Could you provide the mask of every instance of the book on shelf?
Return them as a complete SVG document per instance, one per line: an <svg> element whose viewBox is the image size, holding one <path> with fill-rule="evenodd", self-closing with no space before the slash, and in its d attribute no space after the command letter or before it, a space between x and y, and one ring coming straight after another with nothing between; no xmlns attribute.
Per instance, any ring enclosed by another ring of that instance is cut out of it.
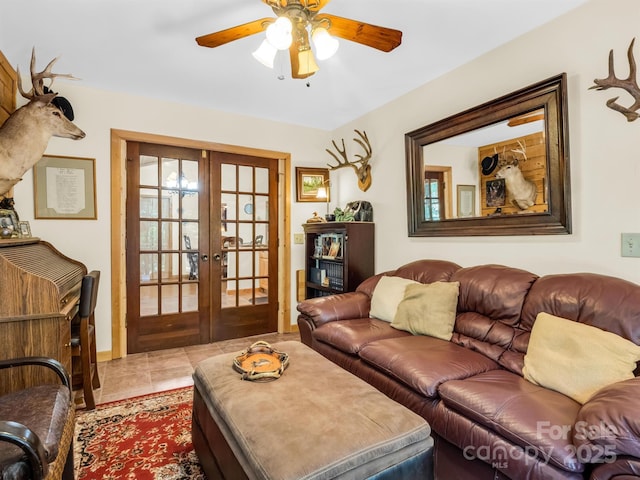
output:
<svg viewBox="0 0 640 480"><path fill-rule="evenodd" d="M309 271L310 276L309 281L310 281L317 284L322 285L324 284L326 278L326 270L324 269L312 267Z"/></svg>

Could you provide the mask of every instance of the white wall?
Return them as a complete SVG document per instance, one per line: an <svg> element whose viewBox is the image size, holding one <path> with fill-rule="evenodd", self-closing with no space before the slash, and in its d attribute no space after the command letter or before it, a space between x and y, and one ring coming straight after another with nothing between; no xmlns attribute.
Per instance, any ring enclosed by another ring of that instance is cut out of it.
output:
<svg viewBox="0 0 640 480"><path fill-rule="evenodd" d="M640 34L640 3L635 0L593 0L553 22L527 34L331 133L186 106L84 88L78 84L57 85L73 103L78 124L88 135L79 142L53 138L46 153L97 158L98 221L33 220L33 181L29 171L14 192L21 219L31 221L33 234L51 242L64 253L103 273L103 285L110 285L109 139L112 128L281 151L292 152L292 165L325 166L330 159L325 151L332 139L353 139L353 129L366 130L374 151L372 187L366 192L359 191L352 168L331 172L332 186L331 210L354 200L368 200L373 204L376 227L376 272L391 269L418 258L448 259L465 266L487 263L499 263L526 269L539 274L559 272L588 271L618 276L640 283L640 259L620 257L620 232L640 232L640 205L637 194L640 181L640 154L638 150L640 120L629 124L622 115L607 108L604 101L621 93L588 91L594 78L606 77L608 50L615 48L618 76L628 75L626 50L632 38ZM569 124L573 234L558 236L411 238L407 237L404 134L410 131L560 73L568 73ZM110 290L102 287L98 306L98 350L110 350ZM327 207L322 203L292 203L292 233L302 232L300 225L316 211L323 215ZM295 270L303 268L303 246L292 245L292 300L295 304ZM295 201L295 176L292 180L292 197ZM620 101L632 104L623 92ZM292 323L297 314L292 306Z"/></svg>
<svg viewBox="0 0 640 480"><path fill-rule="evenodd" d="M631 105L634 101L620 89L601 92L589 89L594 79L607 77L608 51L614 49L618 77L628 76L627 49L632 38L640 35L640 2L633 0L593 0L562 17L503 46L339 129L333 136L350 138L354 128L366 130L375 152L372 160L373 184L367 193L359 191L352 177L341 179L341 198L345 201L357 199L368 200L373 204L376 227L376 271L390 270L418 258L448 259L465 266L487 263L497 263L523 268L539 274L562 272L589 271L617 276L640 283L640 259L620 257L620 232L640 232L640 202L638 195L640 180L640 120L630 123L620 114L606 107L606 100L620 94L620 103ZM568 74L569 127L573 231L571 235L551 236L419 238L408 238L407 233L404 134L408 132L555 75L562 72ZM640 59L640 45L636 44L636 58Z"/></svg>

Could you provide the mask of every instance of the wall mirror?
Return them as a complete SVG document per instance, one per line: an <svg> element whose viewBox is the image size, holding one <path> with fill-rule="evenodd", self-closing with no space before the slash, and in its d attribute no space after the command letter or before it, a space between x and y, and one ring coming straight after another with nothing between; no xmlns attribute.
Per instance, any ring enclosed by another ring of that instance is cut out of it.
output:
<svg viewBox="0 0 640 480"><path fill-rule="evenodd" d="M564 73L408 133L405 138L407 173L408 236L466 236L571 234L571 219L566 84Z"/></svg>

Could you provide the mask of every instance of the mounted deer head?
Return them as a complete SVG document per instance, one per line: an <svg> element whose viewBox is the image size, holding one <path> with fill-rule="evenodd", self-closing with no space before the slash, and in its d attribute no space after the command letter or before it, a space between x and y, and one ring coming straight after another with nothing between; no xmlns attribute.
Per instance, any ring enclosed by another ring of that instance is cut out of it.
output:
<svg viewBox="0 0 640 480"><path fill-rule="evenodd" d="M515 206L524 211L535 204L537 193L536 184L532 181L525 179L519 167L519 162L516 156L511 160L508 161L502 160L499 165L500 168L496 174L496 178L504 178L507 191L512 196L512 202ZM520 148L510 150L515 154L521 154L525 162L527 160L526 151L526 145L518 140L517 142Z"/></svg>
<svg viewBox="0 0 640 480"><path fill-rule="evenodd" d="M333 139L332 143L337 152L343 160L342 162L336 154L329 149L325 149L338 163L338 165L327 164L330 170L334 170L349 166L355 170L358 180L358 186L362 191L366 191L370 187L372 180L371 171L371 167L368 163L372 155L372 150L366 132L357 130L353 130L361 137L352 139L361 146L364 151L364 155L356 155L357 159L350 162L348 161L344 139L341 140L342 144L341 150Z"/></svg>
<svg viewBox="0 0 640 480"><path fill-rule="evenodd" d="M50 79L49 88L56 77L75 78L68 74L55 74L50 71L57 58L53 59L42 72L36 72L35 50L33 50L30 64L32 87L28 93L23 90L21 77L18 69L18 87L22 96L30 102L15 111L0 128L0 197L5 196L15 184L21 180L24 173L32 167L41 158L47 147L49 139L53 136L77 140L85 137L85 133L65 117L61 109L51 103L58 93L51 92L45 93L44 79Z"/></svg>
<svg viewBox="0 0 640 480"><path fill-rule="evenodd" d="M629 122L636 120L639 116L636 110L640 109L640 90L636 78L636 63L634 58L633 49L635 38L631 42L627 54L630 68L629 75L626 79L620 79L615 76L613 49L610 50L608 63L609 73L607 78L594 80L595 85L590 87L590 89L603 90L610 88L621 88L630 94L635 101L631 106L625 107L617 103L618 97L611 98L605 103L608 107L623 114Z"/></svg>

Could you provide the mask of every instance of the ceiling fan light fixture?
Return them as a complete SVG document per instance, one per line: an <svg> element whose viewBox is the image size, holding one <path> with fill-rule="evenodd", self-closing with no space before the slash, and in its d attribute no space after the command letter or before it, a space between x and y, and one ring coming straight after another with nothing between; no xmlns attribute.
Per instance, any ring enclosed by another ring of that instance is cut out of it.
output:
<svg viewBox="0 0 640 480"><path fill-rule="evenodd" d="M305 78L313 74L319 70L319 68L316 63L313 53L311 49L305 49L303 50L299 50L297 56L297 78Z"/></svg>
<svg viewBox="0 0 640 480"><path fill-rule="evenodd" d="M252 54L254 58L262 64L272 69L274 68L274 61L278 50L266 39L265 39L258 48Z"/></svg>
<svg viewBox="0 0 640 480"><path fill-rule="evenodd" d="M317 27L313 29L312 36L312 40L316 50L316 58L319 60L325 60L333 56L339 48L339 41L334 37L330 35L326 28L322 27Z"/></svg>
<svg viewBox="0 0 640 480"><path fill-rule="evenodd" d="M285 16L279 16L276 21L268 26L266 30L266 37L270 44L279 50L285 50L289 48L292 42L292 24L290 19Z"/></svg>

